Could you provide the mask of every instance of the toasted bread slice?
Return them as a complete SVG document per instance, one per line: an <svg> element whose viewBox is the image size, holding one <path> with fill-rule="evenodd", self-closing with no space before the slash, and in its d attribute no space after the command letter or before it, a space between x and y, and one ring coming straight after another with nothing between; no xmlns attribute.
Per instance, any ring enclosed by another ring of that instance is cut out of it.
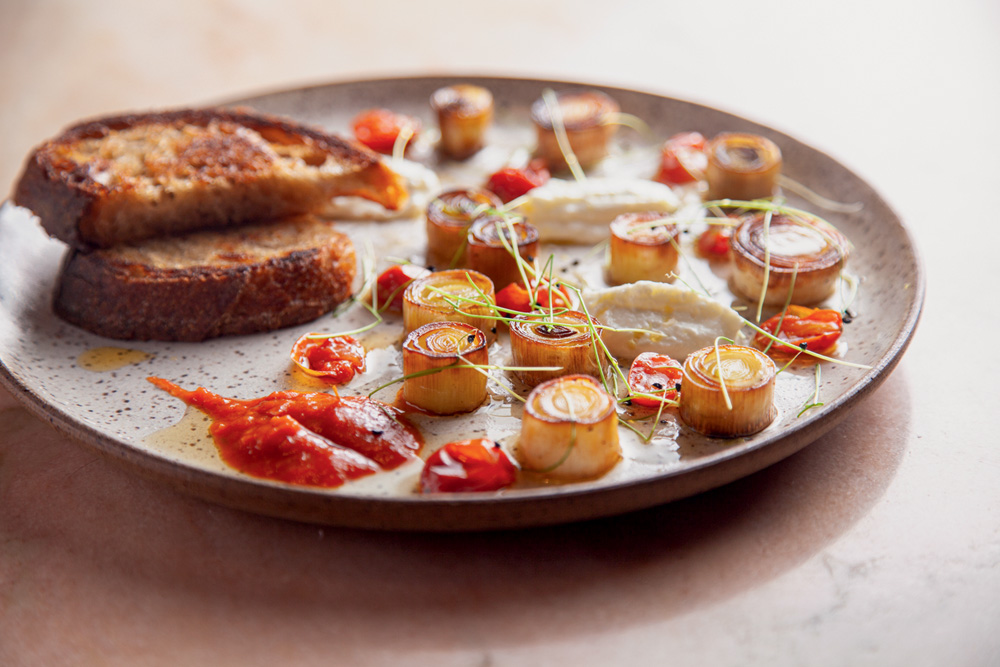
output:
<svg viewBox="0 0 1000 667"><path fill-rule="evenodd" d="M54 312L71 323L108 338L145 340L198 341L212 337L268 331L309 321L333 309L350 295L356 270L355 252L349 238L333 229L333 223L307 215L272 223L248 225L235 229L203 231L88 252L70 251L65 259L54 296Z"/></svg>
<svg viewBox="0 0 1000 667"><path fill-rule="evenodd" d="M407 202L405 182L373 153L339 138L289 121L244 110L210 109L185 109L166 112L118 116L81 123L34 150L14 191L14 202L35 212L46 232L78 249L103 248L153 237L319 212L337 195L361 196L394 210Z"/></svg>

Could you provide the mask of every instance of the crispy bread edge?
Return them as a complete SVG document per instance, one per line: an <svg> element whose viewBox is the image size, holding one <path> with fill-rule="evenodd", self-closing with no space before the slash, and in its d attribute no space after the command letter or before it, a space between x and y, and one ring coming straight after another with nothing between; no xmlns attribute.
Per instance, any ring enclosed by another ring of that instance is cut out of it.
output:
<svg viewBox="0 0 1000 667"><path fill-rule="evenodd" d="M89 228L88 222L99 214L100 202L111 194L111 190L91 177L87 168L58 157L55 148L86 139L103 137L112 132L145 124L162 125L181 123L204 127L214 121L229 121L253 129L271 143L298 144L307 138L340 161L351 166L356 175L347 182L350 194L366 197L390 209L397 209L405 203L407 196L404 182L372 152L352 142L285 118L263 114L244 109L209 108L205 109L184 109L113 116L85 121L70 127L59 136L44 143L33 151L27 161L13 193L13 202L31 210L38 216L46 233L78 249L89 250L98 245L95 240L81 237L81 227Z"/></svg>
<svg viewBox="0 0 1000 667"><path fill-rule="evenodd" d="M294 251L247 266L220 268L210 266L179 270L162 270L147 265L116 261L104 252L87 253L71 250L65 256L53 300L53 308L57 315L72 324L101 336L122 340L159 340L194 342L225 335L241 335L275 330L308 322L330 311L350 296L356 270L354 246L346 235L337 232L329 242L320 247Z"/></svg>

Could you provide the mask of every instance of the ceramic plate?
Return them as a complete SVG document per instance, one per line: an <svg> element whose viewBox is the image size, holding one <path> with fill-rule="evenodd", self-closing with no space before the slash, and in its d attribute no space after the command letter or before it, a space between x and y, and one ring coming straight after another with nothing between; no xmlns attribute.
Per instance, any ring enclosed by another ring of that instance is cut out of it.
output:
<svg viewBox="0 0 1000 667"><path fill-rule="evenodd" d="M251 398L280 389L323 389L288 366L290 344L307 331L343 331L368 317L362 309L282 331L194 344L111 341L62 323L51 311L50 300L64 246L46 237L28 211L6 204L0 213L0 380L36 414L87 445L141 473L208 500L264 514L326 524L386 529L465 530L541 525L605 516L663 503L730 482L784 458L821 436L884 380L901 356L916 326L923 298L923 273L905 226L870 185L828 156L784 134L724 112L675 99L624 89L600 88L618 100L623 111L646 121L652 137L622 127L612 152L597 172L647 177L655 170L659 142L676 131L697 130L709 137L720 131L751 131L770 137L783 150L785 175L834 201L859 204L852 213L829 212L789 195L789 201L826 217L854 243L850 269L860 284L839 354L868 370L824 363L819 387L821 406L798 414L817 388L812 365L779 374L776 422L754 437L725 440L704 438L688 431L669 413L660 424L637 425L653 434L648 444L626 432L623 462L603 478L577 484L532 484L498 493L424 497L414 492L419 462L331 490L292 486L251 478L220 463L203 417L149 384L145 378L155 374L187 387L203 386L228 397ZM425 128L435 128L427 100L434 90L458 79L430 77L358 81L293 90L238 101L262 111L283 114L345 134L357 111L381 105L422 118ZM487 174L510 160L523 159L534 140L527 109L545 88L564 90L585 87L579 83L518 79L462 77L492 90L498 106L489 146L464 164L439 160L427 141L413 156L440 174L441 184L479 185ZM516 442L519 405L497 391L477 413L462 419L418 417L427 441L424 456L451 437L477 430L512 448ZM421 259L422 221L418 215L386 222L348 221L343 224L359 248L378 247L379 253ZM399 373L399 322L391 322L367 337L371 373L357 377L344 391L364 394ZM601 283L599 261L589 248L554 247L557 269L574 281ZM688 282L703 281L721 302L740 304L728 291L724 270L696 261L681 270ZM394 389L375 395L391 402ZM843 306L840 293L829 306Z"/></svg>

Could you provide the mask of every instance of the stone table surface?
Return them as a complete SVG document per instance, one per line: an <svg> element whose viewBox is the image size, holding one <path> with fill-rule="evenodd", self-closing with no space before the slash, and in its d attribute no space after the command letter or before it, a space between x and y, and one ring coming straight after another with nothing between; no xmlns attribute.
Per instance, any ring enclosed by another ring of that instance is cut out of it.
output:
<svg viewBox="0 0 1000 667"><path fill-rule="evenodd" d="M911 228L928 273L925 311L912 345L891 377L832 432L778 465L701 496L625 516L553 528L457 535L396 534L325 528L260 517L195 500L128 473L30 415L13 396L0 388L0 665L350 664L521 665L1000 665L1000 436L996 425L998 356L991 346L1000 326L995 275L1000 237L993 198L1000 187L1000 4L992 0L824 3L728 0L711 3L554 1L483 4L438 0L422 3L222 0L149 3L5 0L0 6L0 182L12 184L29 149L78 118L124 110L197 104L314 83L398 74L477 73L587 80L657 92L717 106L775 127L826 151L875 185Z"/></svg>

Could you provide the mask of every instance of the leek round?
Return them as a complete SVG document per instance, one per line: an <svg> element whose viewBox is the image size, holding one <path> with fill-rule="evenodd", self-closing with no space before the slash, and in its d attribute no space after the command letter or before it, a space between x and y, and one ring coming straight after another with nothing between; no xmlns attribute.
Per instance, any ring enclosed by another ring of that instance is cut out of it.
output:
<svg viewBox="0 0 1000 667"><path fill-rule="evenodd" d="M598 323L584 313L576 311L550 314L543 312L532 315L524 315L510 322L510 342L514 365L518 367L547 366L561 368L557 371L518 370L515 374L525 385L534 386L551 379L566 375L580 374L596 376L600 375L602 364L598 360L604 358L599 349L595 354L594 336L600 333L595 327Z"/></svg>
<svg viewBox="0 0 1000 667"><path fill-rule="evenodd" d="M431 96L430 105L437 115L441 134L440 149L448 157L459 160L467 159L484 147L487 131L493 120L494 101L491 92L486 88L469 84L458 84L437 89Z"/></svg>
<svg viewBox="0 0 1000 667"><path fill-rule="evenodd" d="M572 375L550 380L537 386L527 398L518 447L518 453L526 469L557 479L571 481L595 478L609 471L621 458L615 401L592 376Z"/></svg>
<svg viewBox="0 0 1000 667"><path fill-rule="evenodd" d="M849 255L849 243L835 228L821 219L810 216L772 213L768 222L766 212L756 211L745 216L733 235L731 242L733 267L732 282L734 291L753 303L760 299L761 292L765 290L764 305L779 306L790 300L794 304L808 306L820 303L835 292L837 281Z"/></svg>
<svg viewBox="0 0 1000 667"><path fill-rule="evenodd" d="M661 282L672 282L679 258L676 241L679 229L660 213L656 212L626 213L616 218L610 225L611 236L609 247L610 259L608 269L609 281L613 284L633 283L642 280Z"/></svg>
<svg viewBox="0 0 1000 667"><path fill-rule="evenodd" d="M774 193L782 165L781 151L774 142L762 136L746 133L721 133L712 139L706 147L707 163L705 174L708 186L707 198L711 200L720 199L748 200L771 197Z"/></svg>
<svg viewBox="0 0 1000 667"><path fill-rule="evenodd" d="M620 108L617 102L607 95L598 91L585 91L574 93L563 93L556 96L558 111L570 146L581 167L593 166L607 155L609 144L617 128L613 121ZM538 143L537 154L546 160L550 168L557 169L566 167L565 157L558 143L554 121L545 99L537 99L531 109L531 116L536 129Z"/></svg>
<svg viewBox="0 0 1000 667"><path fill-rule="evenodd" d="M683 424L703 434L715 437L735 437L751 435L764 429L773 421L776 415L773 399L776 371L775 364L768 356L753 348L736 345L721 345L703 348L688 356L685 362L679 402L679 414Z"/></svg>
<svg viewBox="0 0 1000 667"><path fill-rule="evenodd" d="M483 331L489 344L496 339L495 296L493 283L489 278L475 271L457 269L434 273L411 282L404 293L403 308L404 329L407 334L430 322L454 321L468 323Z"/></svg>
<svg viewBox="0 0 1000 667"><path fill-rule="evenodd" d="M457 189L442 193L431 201L426 210L427 265L442 269L464 266L466 237L474 219L486 210L499 208L502 204L499 198L489 191L478 189Z"/></svg>
<svg viewBox="0 0 1000 667"><path fill-rule="evenodd" d="M404 379L402 392L404 401L419 408L435 414L456 414L474 410L485 401L487 377L484 373L467 365L487 365L489 361L485 335L474 326L460 322L434 322L421 327L407 335L402 347ZM419 374L434 369L445 369L435 373Z"/></svg>
<svg viewBox="0 0 1000 667"><path fill-rule="evenodd" d="M475 220L468 234L467 245L467 266L489 277L497 288L501 289L512 283L522 281L520 263L531 265L538 254L538 231L535 227L520 220L508 220L499 215L486 215ZM530 278L530 274L525 269L525 275Z"/></svg>

